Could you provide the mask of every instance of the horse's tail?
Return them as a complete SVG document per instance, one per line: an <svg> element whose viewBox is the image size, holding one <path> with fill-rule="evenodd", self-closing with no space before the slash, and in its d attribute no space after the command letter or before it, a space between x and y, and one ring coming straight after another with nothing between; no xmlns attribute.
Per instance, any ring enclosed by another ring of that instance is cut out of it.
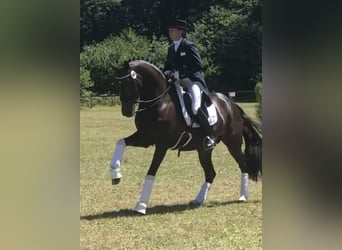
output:
<svg viewBox="0 0 342 250"><path fill-rule="evenodd" d="M254 121L244 112L242 108L236 105L240 111L243 122L243 135L245 143L245 153L247 164L247 170L251 179L257 181L259 174L262 175L262 132L261 125Z"/></svg>

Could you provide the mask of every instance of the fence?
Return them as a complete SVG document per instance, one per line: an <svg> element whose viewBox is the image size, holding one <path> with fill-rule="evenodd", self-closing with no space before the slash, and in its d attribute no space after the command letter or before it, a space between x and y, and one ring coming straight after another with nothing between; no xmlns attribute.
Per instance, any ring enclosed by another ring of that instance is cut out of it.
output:
<svg viewBox="0 0 342 250"><path fill-rule="evenodd" d="M81 97L80 99L80 103L81 107L93 108L94 107L98 105L99 106L111 106L120 105L120 101L119 96L90 96L88 97ZM256 102L256 96L255 91L251 90L252 91L233 91L226 93L229 97L235 101L246 102Z"/></svg>
<svg viewBox="0 0 342 250"><path fill-rule="evenodd" d="M112 106L119 105L120 103L120 101L119 96L90 96L88 97L81 97L80 100L80 106L83 107L92 108L98 105L101 106Z"/></svg>
<svg viewBox="0 0 342 250"><path fill-rule="evenodd" d="M257 102L256 95L255 91L251 90L242 90L240 91L231 91L226 94L232 99L232 100L242 102Z"/></svg>

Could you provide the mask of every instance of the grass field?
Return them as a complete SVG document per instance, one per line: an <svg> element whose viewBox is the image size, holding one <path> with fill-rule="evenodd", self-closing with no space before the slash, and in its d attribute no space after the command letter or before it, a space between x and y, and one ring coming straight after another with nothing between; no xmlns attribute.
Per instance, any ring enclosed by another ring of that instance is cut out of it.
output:
<svg viewBox="0 0 342 250"><path fill-rule="evenodd" d="M204 181L204 174L198 160L196 152L181 152L179 159L176 151L169 151L158 172L147 211L147 216L137 216L132 211L140 195L142 184L152 158L154 147L144 148L127 147L124 155L122 171L123 177L119 185L112 186L109 170L109 163L117 140L131 134L135 131L134 118L126 118L121 115L120 106L108 108L97 108L90 110L81 110L80 115L80 234L80 249L102 250L107 249L262 249L262 181L251 182L251 191L250 200L245 203L238 203L240 179L240 173L237 165L222 143L217 146L213 154L213 161L217 175L208 195L206 204L193 210L187 205L196 195ZM255 117L255 104L240 104L249 115Z"/></svg>

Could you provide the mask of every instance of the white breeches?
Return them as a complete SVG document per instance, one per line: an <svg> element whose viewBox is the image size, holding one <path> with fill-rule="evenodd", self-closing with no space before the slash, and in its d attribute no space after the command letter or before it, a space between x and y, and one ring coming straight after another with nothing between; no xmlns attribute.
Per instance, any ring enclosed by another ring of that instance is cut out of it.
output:
<svg viewBox="0 0 342 250"><path fill-rule="evenodd" d="M192 101L192 111L195 116L198 112L199 107L200 109L201 103L201 90L198 84L189 80L190 81L184 81L184 84L187 89L187 92L191 95Z"/></svg>

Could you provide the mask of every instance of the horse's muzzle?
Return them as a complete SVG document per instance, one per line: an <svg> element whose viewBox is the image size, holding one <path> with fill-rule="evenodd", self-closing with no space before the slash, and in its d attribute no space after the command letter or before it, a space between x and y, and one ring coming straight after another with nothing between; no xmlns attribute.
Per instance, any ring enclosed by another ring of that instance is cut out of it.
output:
<svg viewBox="0 0 342 250"><path fill-rule="evenodd" d="M130 117L134 116L135 112L135 107L134 103L128 102L122 102L121 104L121 108L122 114L123 116Z"/></svg>

